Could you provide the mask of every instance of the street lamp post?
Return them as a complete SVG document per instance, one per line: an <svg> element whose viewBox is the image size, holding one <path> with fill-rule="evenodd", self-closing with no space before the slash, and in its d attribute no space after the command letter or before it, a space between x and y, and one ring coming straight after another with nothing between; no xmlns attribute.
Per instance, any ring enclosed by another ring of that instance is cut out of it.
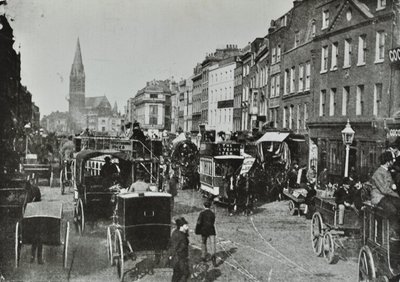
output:
<svg viewBox="0 0 400 282"><path fill-rule="evenodd" d="M25 159L27 158L28 150L28 131L31 127L31 125L32 124L28 123L24 126L25 130L26 145L25 152Z"/></svg>
<svg viewBox="0 0 400 282"><path fill-rule="evenodd" d="M354 138L355 132L351 127L349 120L349 118L345 127L341 132L342 134L342 138L343 142L346 147L346 153L345 164L344 177L348 177L349 156L350 146L352 143Z"/></svg>

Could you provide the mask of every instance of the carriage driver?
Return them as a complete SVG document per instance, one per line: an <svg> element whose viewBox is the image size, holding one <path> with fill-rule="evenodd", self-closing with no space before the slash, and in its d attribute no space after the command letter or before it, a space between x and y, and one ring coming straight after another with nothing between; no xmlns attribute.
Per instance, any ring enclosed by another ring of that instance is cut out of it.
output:
<svg viewBox="0 0 400 282"><path fill-rule="evenodd" d="M397 190L397 188L391 175L390 169L394 162L391 152L387 151L382 154L380 159L381 165L374 173L371 179L372 188L371 193L371 202L372 204L382 208L388 218L393 230L397 233L395 239L400 238L400 226L398 221L398 217L400 210L400 198L398 193L393 190Z"/></svg>
<svg viewBox="0 0 400 282"><path fill-rule="evenodd" d="M113 182L116 175L118 175L119 171L118 166L117 168L116 164L111 162L111 158L108 156L107 155L104 159L105 163L101 168L100 174L103 178L103 186L107 188L108 188L113 185Z"/></svg>

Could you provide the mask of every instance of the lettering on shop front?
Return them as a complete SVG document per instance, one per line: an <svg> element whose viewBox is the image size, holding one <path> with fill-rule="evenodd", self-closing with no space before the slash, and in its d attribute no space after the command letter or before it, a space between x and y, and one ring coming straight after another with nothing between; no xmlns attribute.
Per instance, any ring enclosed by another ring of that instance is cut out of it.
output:
<svg viewBox="0 0 400 282"><path fill-rule="evenodd" d="M400 64L400 47L396 47L396 48L389 50L389 58L391 63L396 64Z"/></svg>
<svg viewBox="0 0 400 282"><path fill-rule="evenodd" d="M388 133L388 136L393 137L399 137L400 135L400 129L390 129Z"/></svg>

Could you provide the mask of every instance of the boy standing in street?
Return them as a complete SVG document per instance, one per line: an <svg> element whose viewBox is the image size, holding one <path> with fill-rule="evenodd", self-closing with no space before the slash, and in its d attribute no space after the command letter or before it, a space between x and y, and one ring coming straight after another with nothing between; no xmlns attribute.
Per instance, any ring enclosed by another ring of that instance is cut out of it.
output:
<svg viewBox="0 0 400 282"><path fill-rule="evenodd" d="M216 233L215 228L215 216L214 212L210 210L211 202L207 201L204 204L204 210L200 213L197 221L195 233L202 236L202 260L206 262L207 250L207 241L209 237L210 239L211 246L212 250L211 254L212 253L211 257L214 267L216 264L216 259L215 252L216 246L215 237Z"/></svg>

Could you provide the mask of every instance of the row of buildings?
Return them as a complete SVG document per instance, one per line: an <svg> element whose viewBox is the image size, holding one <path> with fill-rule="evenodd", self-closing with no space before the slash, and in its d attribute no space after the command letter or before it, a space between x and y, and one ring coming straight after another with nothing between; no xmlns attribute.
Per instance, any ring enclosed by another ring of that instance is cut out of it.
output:
<svg viewBox="0 0 400 282"><path fill-rule="evenodd" d="M25 151L25 142L27 133L34 131L38 131L40 127L40 113L39 108L32 100L32 95L25 86L21 85L21 58L20 53L17 53L13 47L14 41L13 30L5 14L0 14L0 149L0 175L10 169L17 169L20 157ZM0 6L5 5L5 3L0 3Z"/></svg>
<svg viewBox="0 0 400 282"><path fill-rule="evenodd" d="M242 48L230 44L206 56L202 62L196 65L191 76L177 83L168 81L166 87L158 86L159 91L165 91L162 99L159 94L156 101L151 82L128 102L128 121L139 120L144 128L157 128L175 131L179 128L195 133L199 131L199 125L205 125L206 129L226 132L247 131L264 128L287 129L304 136L309 145L309 163L316 164L319 168L327 167L332 175L343 176L345 153L341 132L349 119L356 136L350 148L350 166L354 166L362 178L366 178L378 163L378 158L388 139L399 136L400 100L399 90L400 30L400 0L295 0L291 9L271 22L267 34L254 40ZM135 116L135 106L141 108Z"/></svg>

